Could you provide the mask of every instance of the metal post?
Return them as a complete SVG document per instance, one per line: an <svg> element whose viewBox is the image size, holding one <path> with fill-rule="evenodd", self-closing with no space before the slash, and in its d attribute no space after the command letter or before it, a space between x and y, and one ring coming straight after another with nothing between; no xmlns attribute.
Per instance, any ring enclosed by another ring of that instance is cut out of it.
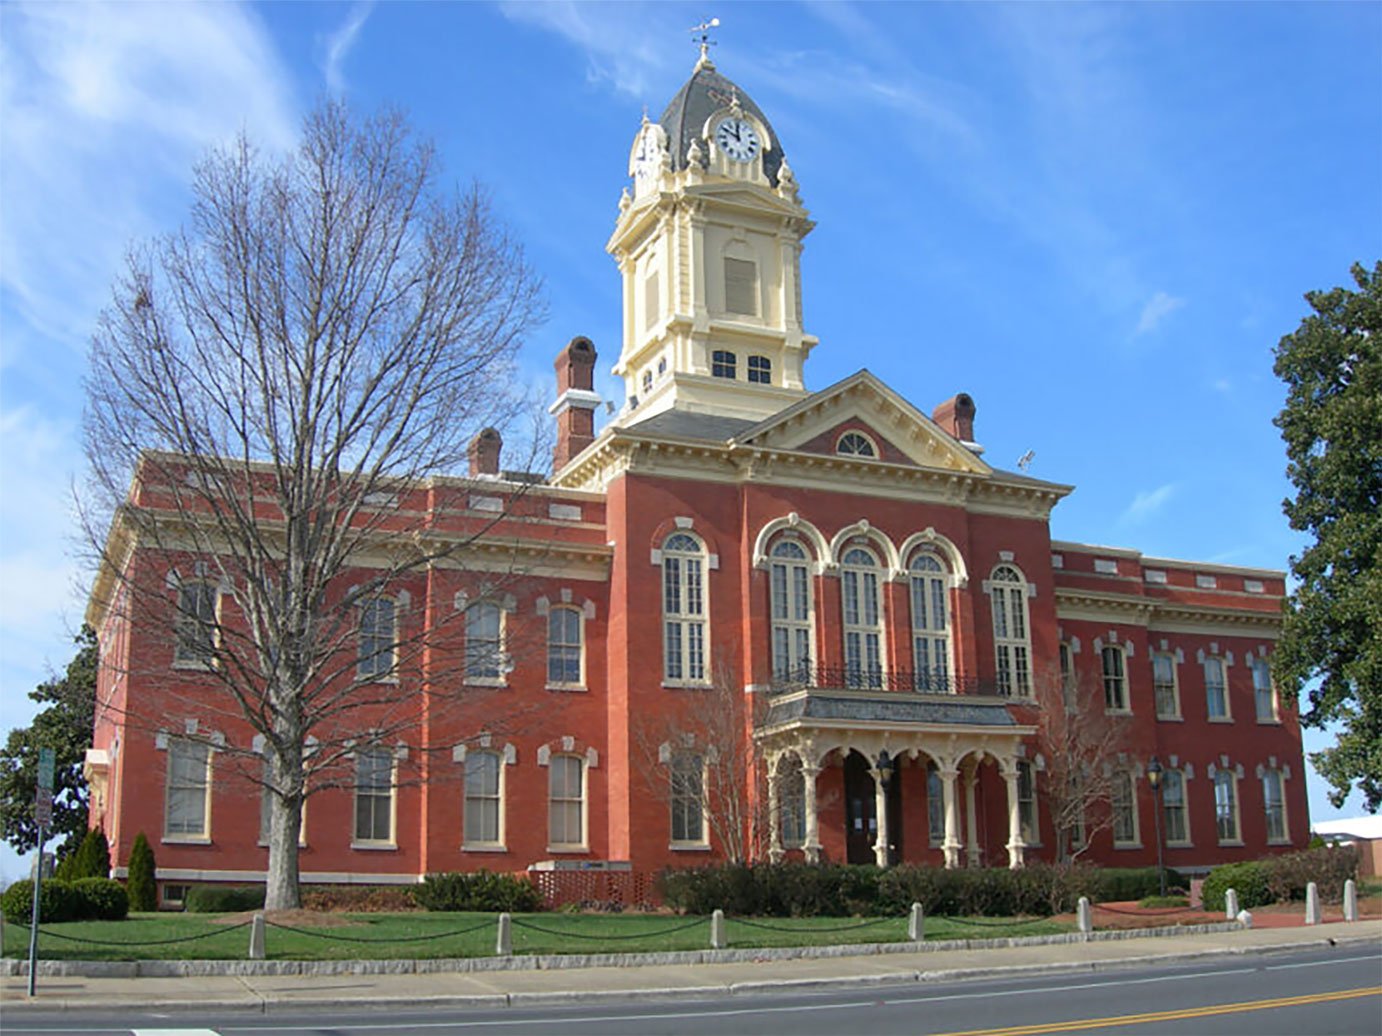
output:
<svg viewBox="0 0 1382 1036"><path fill-rule="evenodd" d="M1156 843L1158 876L1159 880L1159 894L1164 898L1167 894L1166 874L1163 861L1163 842L1160 822L1161 814L1161 787L1159 781L1154 787L1154 828Z"/></svg>
<svg viewBox="0 0 1382 1036"><path fill-rule="evenodd" d="M28 961L29 969L27 995L33 998L36 994L37 952L40 911L40 891L42 879L44 855L44 848L46 840L46 827L39 825L37 835L37 858L33 880Z"/></svg>

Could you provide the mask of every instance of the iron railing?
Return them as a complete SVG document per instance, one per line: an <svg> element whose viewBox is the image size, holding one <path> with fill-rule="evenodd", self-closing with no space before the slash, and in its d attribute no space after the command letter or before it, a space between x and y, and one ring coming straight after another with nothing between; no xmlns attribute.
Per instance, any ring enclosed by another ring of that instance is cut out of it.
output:
<svg viewBox="0 0 1382 1036"><path fill-rule="evenodd" d="M772 681L772 693L785 693L805 689L835 689L935 695L980 695L1004 697L1015 697L1011 683L998 678L941 672L859 666L829 666L812 662L806 662L777 670Z"/></svg>

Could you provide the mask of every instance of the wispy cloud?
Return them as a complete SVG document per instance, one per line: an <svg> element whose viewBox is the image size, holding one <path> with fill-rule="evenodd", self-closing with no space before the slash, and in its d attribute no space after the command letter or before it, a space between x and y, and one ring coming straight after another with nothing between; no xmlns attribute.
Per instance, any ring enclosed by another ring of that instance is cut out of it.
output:
<svg viewBox="0 0 1382 1036"><path fill-rule="evenodd" d="M614 4L579 4L565 0L554 2L536 2L505 0L499 7L507 19L559 34L581 49L587 58L587 78L591 81L607 81L621 92L640 99L648 96L655 81L662 78L673 56L665 42L677 29L690 28L670 22L683 8L657 5L641 8L643 17L630 17L627 6ZM689 65L688 54L676 53L684 65ZM667 23L657 28L658 21Z"/></svg>
<svg viewBox="0 0 1382 1036"><path fill-rule="evenodd" d="M1144 522L1163 508L1176 493L1178 487L1176 483L1166 483L1152 490L1141 490L1136 493L1133 500L1117 519L1117 525L1131 525Z"/></svg>
<svg viewBox="0 0 1382 1036"><path fill-rule="evenodd" d="M363 2L353 5L344 24L326 38L326 55L324 73L328 89L334 94L343 94L347 87L344 71L345 62L356 42L359 34L373 7L372 2Z"/></svg>
<svg viewBox="0 0 1382 1036"><path fill-rule="evenodd" d="M1139 336L1149 333L1157 328L1165 318L1186 304L1186 300L1159 290L1143 306L1134 335Z"/></svg>

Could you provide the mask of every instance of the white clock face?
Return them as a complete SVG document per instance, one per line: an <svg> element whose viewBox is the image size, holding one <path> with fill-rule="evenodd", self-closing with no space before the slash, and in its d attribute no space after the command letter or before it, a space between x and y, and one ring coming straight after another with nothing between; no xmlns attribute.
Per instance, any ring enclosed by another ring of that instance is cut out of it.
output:
<svg viewBox="0 0 1382 1036"><path fill-rule="evenodd" d="M743 163L750 162L758 153L760 146L759 136L751 124L743 119L730 116L720 121L715 130L715 141L718 147L733 160Z"/></svg>

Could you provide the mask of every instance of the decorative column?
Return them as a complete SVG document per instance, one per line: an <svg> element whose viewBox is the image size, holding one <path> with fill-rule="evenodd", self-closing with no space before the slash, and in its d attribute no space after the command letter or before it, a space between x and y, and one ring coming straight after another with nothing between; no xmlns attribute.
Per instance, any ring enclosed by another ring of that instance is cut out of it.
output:
<svg viewBox="0 0 1382 1036"><path fill-rule="evenodd" d="M977 836L978 829L976 803L976 790L979 766L977 760L973 760L964 772L965 782L966 830L967 867L976 868L980 865L980 848Z"/></svg>
<svg viewBox="0 0 1382 1036"><path fill-rule="evenodd" d="M779 769L783 756L779 754L772 758L769 765L768 784L769 859L774 864L781 862L784 855L781 837L782 820L780 808Z"/></svg>
<svg viewBox="0 0 1382 1036"><path fill-rule="evenodd" d="M961 845L959 834L959 819L956 792L957 769L950 765L937 768L942 784L945 819L945 838L942 846L946 869L958 868Z"/></svg>
<svg viewBox="0 0 1382 1036"><path fill-rule="evenodd" d="M1013 869L1021 868L1024 863L1024 852L1025 844L1022 837L1020 803L1018 792L1018 779L1016 759L1011 757L1003 760L1002 769L1007 791L1009 811L1009 839L1006 847L1009 854L1009 867Z"/></svg>
<svg viewBox="0 0 1382 1036"><path fill-rule="evenodd" d="M804 788L804 804L805 836L803 849L805 860L810 863L820 862L821 847L818 834L817 791L816 781L821 768L819 764L802 759L802 773Z"/></svg>
<svg viewBox="0 0 1382 1036"><path fill-rule="evenodd" d="M877 866L884 869L888 864L889 837L887 807L887 781L882 767L873 767L869 772L875 784L875 839L873 849Z"/></svg>

